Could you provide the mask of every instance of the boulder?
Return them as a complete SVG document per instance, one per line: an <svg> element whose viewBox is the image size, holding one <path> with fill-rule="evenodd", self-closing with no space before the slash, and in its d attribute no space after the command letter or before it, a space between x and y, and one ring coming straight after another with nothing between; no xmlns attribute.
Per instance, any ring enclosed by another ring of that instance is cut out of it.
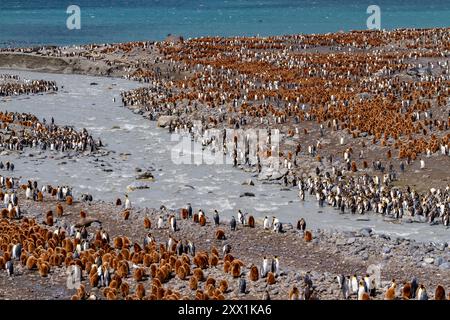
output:
<svg viewBox="0 0 450 320"><path fill-rule="evenodd" d="M162 127L162 128L166 127L170 125L172 121L175 121L176 117L172 116L161 116L158 118L157 125L158 127Z"/></svg>
<svg viewBox="0 0 450 320"><path fill-rule="evenodd" d="M242 197L254 197L255 195L254 193L248 192L244 192L244 193L239 196Z"/></svg>
<svg viewBox="0 0 450 320"><path fill-rule="evenodd" d="M138 174L136 177L137 180L154 180L154 178L153 174L149 171L145 171L145 172Z"/></svg>
<svg viewBox="0 0 450 320"><path fill-rule="evenodd" d="M428 264L433 264L434 262L434 258L430 257L426 257L428 258L424 258L424 262L426 262Z"/></svg>
<svg viewBox="0 0 450 320"><path fill-rule="evenodd" d="M254 181L253 183L252 179L248 178L250 179L245 180L242 184L243 185L255 186L254 185Z"/></svg>
<svg viewBox="0 0 450 320"><path fill-rule="evenodd" d="M441 257L437 257L434 261L434 265L439 266L444 263L444 259Z"/></svg>
<svg viewBox="0 0 450 320"><path fill-rule="evenodd" d="M133 182L133 183L127 186L127 190L131 192L131 191L145 189L149 189L149 186L147 184L140 182Z"/></svg>
<svg viewBox="0 0 450 320"><path fill-rule="evenodd" d="M438 267L441 269L445 270L449 270L450 268L450 263L448 262L444 263L443 263Z"/></svg>
<svg viewBox="0 0 450 320"><path fill-rule="evenodd" d="M360 234L364 237L370 237L373 231L372 228L366 227L367 228L363 228L360 230Z"/></svg>
<svg viewBox="0 0 450 320"><path fill-rule="evenodd" d="M260 172L258 176L258 180L279 180L285 176L288 172L289 171L285 168L276 169L268 167L263 167Z"/></svg>
<svg viewBox="0 0 450 320"><path fill-rule="evenodd" d="M437 249L441 251L444 251L447 245L446 243L434 242L433 241L433 246Z"/></svg>

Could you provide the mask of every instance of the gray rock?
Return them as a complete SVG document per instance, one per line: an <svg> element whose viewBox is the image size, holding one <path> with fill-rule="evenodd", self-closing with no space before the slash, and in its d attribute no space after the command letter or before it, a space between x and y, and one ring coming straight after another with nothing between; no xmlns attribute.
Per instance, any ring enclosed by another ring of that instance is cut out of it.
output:
<svg viewBox="0 0 450 320"><path fill-rule="evenodd" d="M127 190L130 191L145 189L149 189L149 186L146 184L142 182L133 182L133 183L127 186Z"/></svg>
<svg viewBox="0 0 450 320"><path fill-rule="evenodd" d="M412 222L423 223L425 223L427 220L427 218L423 216L417 215L415 215L415 216L411 218Z"/></svg>
<svg viewBox="0 0 450 320"><path fill-rule="evenodd" d="M337 239L336 241L336 245L345 245L347 244L347 240L345 239Z"/></svg>
<svg viewBox="0 0 450 320"><path fill-rule="evenodd" d="M379 234L378 237L379 238L383 239L390 240L390 237L387 235L383 234Z"/></svg>
<svg viewBox="0 0 450 320"><path fill-rule="evenodd" d="M387 247L383 247L382 252L385 254L389 254L391 252L391 248Z"/></svg>
<svg viewBox="0 0 450 320"><path fill-rule="evenodd" d="M366 227L368 228L363 228L359 230L361 231L359 231L362 236L366 237L370 237L373 231L372 228Z"/></svg>
<svg viewBox="0 0 450 320"><path fill-rule="evenodd" d="M449 270L450 268L450 263L448 262L444 263L443 263L438 267L441 269L445 270Z"/></svg>
<svg viewBox="0 0 450 320"><path fill-rule="evenodd" d="M434 261L434 265L439 266L444 263L445 260L441 257L437 257Z"/></svg>
<svg viewBox="0 0 450 320"><path fill-rule="evenodd" d="M447 243L433 243L433 246L437 249L441 251L444 251L447 245Z"/></svg>
<svg viewBox="0 0 450 320"><path fill-rule="evenodd" d="M239 196L241 197L255 197L255 194L250 192L244 192L244 193Z"/></svg>
<svg viewBox="0 0 450 320"><path fill-rule="evenodd" d="M293 230L294 228L292 224L293 223L283 223L283 230L287 231L289 230Z"/></svg>
<svg viewBox="0 0 450 320"><path fill-rule="evenodd" d="M254 186L254 183L250 178L246 180L241 184L244 185Z"/></svg>
<svg viewBox="0 0 450 320"><path fill-rule="evenodd" d="M146 171L146 172L141 173L138 175L136 177L137 180L154 180L154 176L153 175L150 171Z"/></svg>
<svg viewBox="0 0 450 320"><path fill-rule="evenodd" d="M356 236L356 232L352 231L343 231L343 235L346 237L354 237Z"/></svg>
<svg viewBox="0 0 450 320"><path fill-rule="evenodd" d="M424 262L429 263L427 264L432 264L434 262L434 258L428 257L426 258L424 258Z"/></svg>
<svg viewBox="0 0 450 320"><path fill-rule="evenodd" d="M172 121L175 121L176 117L172 116L161 116L158 118L157 125L159 127L163 127L163 128L170 125Z"/></svg>
<svg viewBox="0 0 450 320"><path fill-rule="evenodd" d="M284 175L286 175L288 171L286 168L282 168L279 170L277 170L273 168L267 167L263 167L261 170L261 171L258 176L258 180L278 180L284 177Z"/></svg>
<svg viewBox="0 0 450 320"><path fill-rule="evenodd" d="M278 295L279 294L279 290L278 289L274 289L273 291L272 289L270 293L274 295Z"/></svg>
<svg viewBox="0 0 450 320"><path fill-rule="evenodd" d="M356 240L356 238L352 237L347 240L347 244L353 244Z"/></svg>

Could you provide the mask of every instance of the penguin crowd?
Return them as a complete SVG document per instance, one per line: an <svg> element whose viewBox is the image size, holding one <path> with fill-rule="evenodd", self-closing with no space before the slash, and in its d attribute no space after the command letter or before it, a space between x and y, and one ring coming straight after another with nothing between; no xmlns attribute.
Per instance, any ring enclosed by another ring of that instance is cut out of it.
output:
<svg viewBox="0 0 450 320"><path fill-rule="evenodd" d="M14 171L15 166L13 162L7 161L4 165L3 161L0 161L0 170L13 171Z"/></svg>
<svg viewBox="0 0 450 320"><path fill-rule="evenodd" d="M70 126L60 126L56 125L53 117L49 123L46 119L39 121L37 117L31 114L5 111L0 113L0 125L4 131L0 135L0 148L11 150L22 151L25 147L38 148L41 150L47 150L64 152L69 151L76 151L83 152L87 151L94 152L100 149L103 145L100 139L95 140L84 128L80 133Z"/></svg>
<svg viewBox="0 0 450 320"><path fill-rule="evenodd" d="M378 296L383 292L377 283L376 278L367 274L360 278L355 274L351 276L338 275L336 279L339 285L341 299L371 300ZM397 283L395 279L392 280L386 288L384 292L383 300L429 300L430 298L424 285L418 282L417 278L413 277L411 281L406 281L401 284ZM444 287L442 285L438 285L435 290L434 295L434 300L445 300L447 299Z"/></svg>
<svg viewBox="0 0 450 320"><path fill-rule="evenodd" d="M70 271L70 277L78 284L71 299L76 300L106 299L110 300L123 299L128 300L189 299L203 300L216 299L226 299L233 286L239 294L249 294L250 283L261 280L272 286L285 276L279 256L263 257L261 266L247 264L236 256L230 244L225 242L222 248L211 246L210 250L198 249L191 240L176 236L181 231L177 219L189 220L198 224L201 218L210 218L201 208L195 215L190 204L180 210L178 215L163 208L160 216L151 218L145 217L142 241L134 240L122 235L111 236L102 226L102 222L81 210L78 223L69 225L63 220L65 209L73 204L71 188L66 186L54 188L48 185L39 186L36 181L29 181L21 186L16 179L0 177L1 197L3 201L7 200L9 208L2 209L2 216L0 220L0 271L4 270L4 276L15 277L16 270L25 270L29 273L36 272L41 278L49 277L57 269L63 268ZM355 297L360 300L380 296L382 288L376 287L366 278L346 277L340 276L338 280L345 298ZM311 300L320 298L310 276L307 272L296 280L285 299L300 300ZM43 214L42 220L28 217L17 206L24 201L35 201L42 202L55 201L56 209ZM428 299L424 285L415 281L410 284L411 299ZM152 233L152 225L155 230L162 228L169 229L167 240L158 243ZM182 293L168 285L172 279L185 282L191 294ZM208 224L219 230L225 223L218 221L219 213L216 209L211 215L211 220ZM402 294L407 297L407 289L393 292L391 285L385 292L386 297L400 298ZM249 228L252 217L248 216L243 220L235 221L237 225ZM444 287L436 288L435 298L446 298ZM300 218L297 228L307 234L306 221ZM222 276L212 276L208 269L223 270ZM270 299L269 292L264 292L262 299ZM132 210L131 201L127 210ZM16 215L9 213L16 210Z"/></svg>
<svg viewBox="0 0 450 320"><path fill-rule="evenodd" d="M358 177L348 176L346 177L329 174L298 180L299 196L303 201L305 192L316 198L319 206L330 205L341 213L364 214L370 211L381 215L398 219L417 216L421 216L431 224L442 224L447 227L449 226L450 206L450 185L443 189L439 189L431 188L426 194L420 194L412 188L407 185L403 190L397 187L393 187L388 183L389 177L387 176L383 183L377 176L370 176L366 174Z"/></svg>
<svg viewBox="0 0 450 320"><path fill-rule="evenodd" d="M22 79L16 75L4 74L0 74L0 97L19 95L26 94L35 94L45 92L49 92L58 91L58 87L55 81L39 80L30 80Z"/></svg>
<svg viewBox="0 0 450 320"><path fill-rule="evenodd" d="M208 37L185 41L175 47L163 42L154 44L161 54L161 60L178 76L178 80L141 68L133 74L133 79L138 80L140 74L149 86L121 93L123 106L141 109L149 119L156 120L163 116L173 117L167 125L170 132L187 134L214 151L222 151L231 158L234 166L255 168L260 173L264 165L274 166L266 161L275 154L271 141L272 129L280 133L279 168L288 169L282 180L284 186L300 186L299 197L305 199L305 185L321 206L329 204L343 212L362 213L370 211L399 219L403 216L423 216L427 222L448 224L450 209L448 187L439 188L431 185L428 192L421 194L407 187L402 189L391 186L406 172L412 172L416 159L421 170L427 170L426 159L431 157L448 161L450 141L448 104L450 97L447 84L450 79L450 61L442 53L442 43L449 39L450 30L446 28L425 30L399 30L373 33L355 32L341 34L284 36L263 38L222 38ZM251 150L249 137L237 131L228 130L247 128L267 130L267 141L258 141L258 148ZM426 57L419 51L386 50L385 46L391 39L412 43L407 49L420 48L424 42L429 50ZM303 170L304 163L314 163L317 178ZM329 51L321 53L313 49L327 45ZM347 53L356 49L360 50L358 55ZM422 62L431 56L436 61ZM195 122L192 118L193 113L200 121ZM402 80L405 73L411 80Z"/></svg>

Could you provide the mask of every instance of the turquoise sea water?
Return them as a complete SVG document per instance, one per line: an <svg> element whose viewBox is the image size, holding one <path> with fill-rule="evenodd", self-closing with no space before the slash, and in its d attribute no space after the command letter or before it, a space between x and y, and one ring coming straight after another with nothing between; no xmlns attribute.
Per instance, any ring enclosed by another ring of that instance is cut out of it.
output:
<svg viewBox="0 0 450 320"><path fill-rule="evenodd" d="M262 36L301 33L319 33L365 29L368 16L366 10L369 5L378 5L381 10L381 28L388 29L408 27L421 28L450 27L450 0L367 0L186 0L20 0L0 0L0 46L23 46L43 44L55 44L60 45L90 43L119 42L135 40L162 40L169 34L180 34L186 37L194 37L210 35L230 36L249 35L258 35ZM74 4L81 8L81 30L67 30L66 19L70 16L66 12L67 6Z"/></svg>

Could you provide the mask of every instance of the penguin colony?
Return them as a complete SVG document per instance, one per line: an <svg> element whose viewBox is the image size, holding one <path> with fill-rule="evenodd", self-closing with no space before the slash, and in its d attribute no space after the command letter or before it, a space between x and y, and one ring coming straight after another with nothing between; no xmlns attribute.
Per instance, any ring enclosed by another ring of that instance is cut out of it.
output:
<svg viewBox="0 0 450 320"><path fill-rule="evenodd" d="M193 214L184 215L186 208L181 209L178 214L168 214L142 218L143 241L134 241L126 236L110 236L98 219L92 218L85 211L81 211L78 222L70 226L59 223L57 227L54 220L65 218L66 212L73 204L70 188L39 187L37 183L29 181L26 185L18 186L14 179L6 178L3 189L17 205L24 201L55 203L55 215L52 210L37 218L30 218L23 215L2 217L0 221L0 272L0 276L16 277L34 273L45 279L58 269L70 269L74 277L79 278L81 284L75 289L71 299L127 299L153 300L162 299L227 299L231 293L247 294L252 283L259 281L273 287L284 274L281 258L263 256L260 265L248 265L236 256L231 246L222 239L223 248L212 245L209 250L197 250L193 241L175 237L180 231L179 223L174 229L176 219L181 219L188 223L198 224L200 228L214 228L226 237L226 233L233 232L242 228L252 229L248 224L250 217L232 229L231 223L222 222L217 227L213 221L219 212L211 213L211 219L200 209L200 217L207 220L205 227L193 219ZM445 287L438 286L432 296L426 292L426 288L416 280L399 286L392 284L385 291L374 284L367 275L359 280L356 275L349 277L337 276L343 298L364 300L373 299L428 299L433 296L437 299L446 299ZM296 280L285 299L302 300L319 299L320 295L315 290L311 277L307 273ZM158 243L151 232L152 228L168 229L169 239ZM185 282L191 291L190 295L182 294L170 285L172 279ZM300 219L297 226L300 234L312 234L306 228L306 220ZM42 196L38 198L23 199L29 188L33 192L40 189ZM271 299L269 292L264 292L260 298ZM211 269L224 276L211 276ZM275 235L278 231L270 229L265 231ZM264 228L259 223L253 228ZM159 226L157 220L163 220Z"/></svg>
<svg viewBox="0 0 450 320"><path fill-rule="evenodd" d="M95 141L85 128L80 133L68 126L59 126L55 124L53 117L49 124L44 118L41 123L35 115L27 113L7 112L0 112L0 128L4 129L0 137L0 148L8 150L22 151L25 147L38 148L41 150L62 151L62 152L71 150L83 152L88 150L91 152L97 151L102 145L101 139ZM16 134L20 131L21 135Z"/></svg>
<svg viewBox="0 0 450 320"><path fill-rule="evenodd" d="M35 53L58 57L78 57L90 60L93 52L110 67L114 59L106 55L124 55L129 59L130 71L125 77L152 85L121 94L123 106L142 109L153 121L166 114L175 118L168 126L170 131L185 132L195 135L209 128L250 128L279 129L282 137L280 155L280 165L289 170L283 181L295 187L302 180L313 179L330 180L335 190L342 179L343 206L334 206L342 212L376 212L396 218L418 215L435 224L449 224L449 211L448 186L426 188L425 192L416 190L412 198L407 186L394 189L394 196L390 195L393 184L405 173L409 177L417 169L428 171L428 162L445 161L449 155L449 114L445 110L449 97L448 87L450 64L444 53L450 32L448 28L421 30L398 30L383 32L358 31L346 33L284 36L263 38L205 38L178 41L175 47L171 41L154 43L144 42L82 46L80 51L74 52L67 48L39 48L1 49L8 52ZM268 143L260 149L254 162L245 148L232 148L228 152L238 166L253 166L260 170L261 162L273 153ZM367 181L384 190L375 192L355 190L353 180L365 175ZM336 191L323 193L313 189L320 206L340 201ZM137 61L135 56L127 56L133 50L152 50L158 53L156 57ZM207 138L196 136L205 144L219 149L222 142L218 136ZM315 164L315 175L302 169L305 162ZM385 50L392 41L400 44L405 50ZM202 124L199 128L188 115L200 114ZM314 50L317 46L329 48L329 52L321 53ZM4 79L14 82L16 77L6 75ZM163 64L167 70L163 71L154 64ZM304 199L305 191L300 189L299 196ZM169 74L181 75L176 81ZM332 140L327 145L325 137ZM351 54L356 48L359 54ZM293 143L283 145L288 140Z"/></svg>
<svg viewBox="0 0 450 320"><path fill-rule="evenodd" d="M58 91L58 87L56 82L52 81L42 80L35 80L21 79L18 75L4 74L0 74L0 97L17 95L28 94L34 94L38 93L47 92Z"/></svg>
<svg viewBox="0 0 450 320"><path fill-rule="evenodd" d="M258 128L279 130L282 138L279 157L280 166L288 170L283 179L285 186L300 187L299 196L303 201L307 191L316 198L320 206L331 205L342 213L359 213L374 212L396 219L421 215L428 223L449 225L450 215L449 185L436 187L432 185L419 192L407 184L402 187L393 187L405 172L408 178L417 169L428 171L427 163L439 161L444 167L450 153L449 113L445 110L449 102L450 60L442 55L443 43L448 42L450 32L448 28L425 30L399 30L379 33L353 32L342 34L302 35L262 38L204 38L185 41L175 47L164 42L155 44L157 49L174 74L191 74L178 81L164 78L154 71L133 73L133 79L140 74L153 85L122 93L122 102L124 106L145 111L153 121L168 114L174 118L168 125L170 131L193 135L205 146L218 150L224 145L235 166L256 168L261 172L261 163L272 155L270 137L251 158L247 147L239 147L232 142L245 137L226 134L207 136L208 129L235 129ZM393 40L412 43L406 47L411 50L385 52L384 47ZM438 62L422 63L420 49L424 42L427 48L427 58L434 57ZM328 46L331 52L317 53L312 51L317 46ZM188 116L193 113L201 115L201 124L195 123ZM305 163L313 163L315 174L304 169ZM357 54L347 54L355 48L361 51ZM410 80L402 80L400 74L409 76ZM378 50L366 50L369 46Z"/></svg>
<svg viewBox="0 0 450 320"><path fill-rule="evenodd" d="M247 128L256 123L265 128L275 128L295 143L281 146L280 165L288 170L282 183L299 187L299 197L304 201L306 192L315 197L320 206L328 204L343 213L360 214L370 211L397 218L417 215L426 217L429 222L449 225L449 188L431 188L424 195L409 187L393 188L392 184L404 171L427 170L428 159L449 157L449 114L443 112L448 102L449 62L442 54L450 38L448 29L400 30L382 32L356 32L321 35L301 35L263 38L205 38L182 41L177 47L163 42L151 45L161 53L156 62L164 62L174 74L190 74L177 80L167 78L144 62L135 62L128 78L153 85L122 93L123 106L141 108L154 120L163 115L175 116L177 120L169 123L169 130L193 134L211 128ZM74 201L69 188L45 186L40 190L31 182L18 188L12 178L0 177L3 206L0 224L0 269L5 270L4 276L14 277L18 265L45 278L56 268L73 268L83 282L71 299L176 299L187 298L167 285L174 278L187 282L196 299L225 299L232 285L224 278L215 279L204 275L208 269L219 268L235 281L239 294L246 294L252 281L264 281L269 286L275 285L283 274L280 257L262 257L261 265L248 265L234 256L233 248L226 241L228 234L243 228L262 228L273 236L283 232L283 226L277 217L266 217L261 225L241 211L227 225L220 221L219 212L213 214L216 241L224 241L223 249L197 250L190 239L175 238L180 229L175 215L144 218L143 229L145 236L142 243L120 235L112 237L101 227L93 232L87 230L98 221L82 210L79 222L69 227L58 224ZM1 128L13 133L13 126L25 127L25 140L19 141L14 134L0 141L2 148L18 150L26 146L63 150L101 146L84 129L82 133L40 122L32 114L0 113ZM400 283L393 279L387 288L379 288L369 276L337 276L343 298L366 300L375 298L394 299L446 299L444 286L437 286L432 294L417 279ZM261 160L272 156L269 139L257 155L257 162L252 163L247 150L239 150L236 145L230 150L235 166L255 166L260 172ZM293 285L286 299L317 299L317 293L310 277L306 274ZM53 200L59 202L37 220L25 216L20 207L21 201L47 202ZM102 49L85 46L86 51L98 50L100 56L113 53L126 54L135 49L147 49L151 44L144 42L109 45ZM202 210L194 214L189 206L177 216L207 229L212 224ZM32 89L10 84L0 88L0 95L22 94L39 90L39 83ZM301 218L296 226L304 242L311 242L314 236L306 227L306 221ZM131 202L126 197L120 218L128 223L134 218ZM408 50L386 52L383 48L394 40L408 42ZM170 236L166 242L158 243L151 233L151 229L168 230ZM315 173L301 174L301 162L306 159L316 165ZM49 56L83 56L83 52L71 54L52 47ZM367 146L371 146L380 157L370 165ZM203 145L220 146L220 138L202 139ZM200 114L202 123L199 128L188 118L193 113ZM330 137L338 150L330 152L324 138ZM314 52L316 46L329 46L330 52L325 54ZM426 56L436 59L424 65L419 61ZM395 75L409 74L412 80L405 81ZM98 286L102 295L96 296L91 289ZM6 75L5 80L13 83L19 80ZM357 48L361 53L357 55L346 53ZM43 83L44 88L52 88L55 83ZM270 299L269 291L265 291L262 298ZM93 201L87 195L81 201ZM115 205L123 207L119 198ZM426 53L419 50L426 45ZM136 285L129 285L132 278Z"/></svg>

